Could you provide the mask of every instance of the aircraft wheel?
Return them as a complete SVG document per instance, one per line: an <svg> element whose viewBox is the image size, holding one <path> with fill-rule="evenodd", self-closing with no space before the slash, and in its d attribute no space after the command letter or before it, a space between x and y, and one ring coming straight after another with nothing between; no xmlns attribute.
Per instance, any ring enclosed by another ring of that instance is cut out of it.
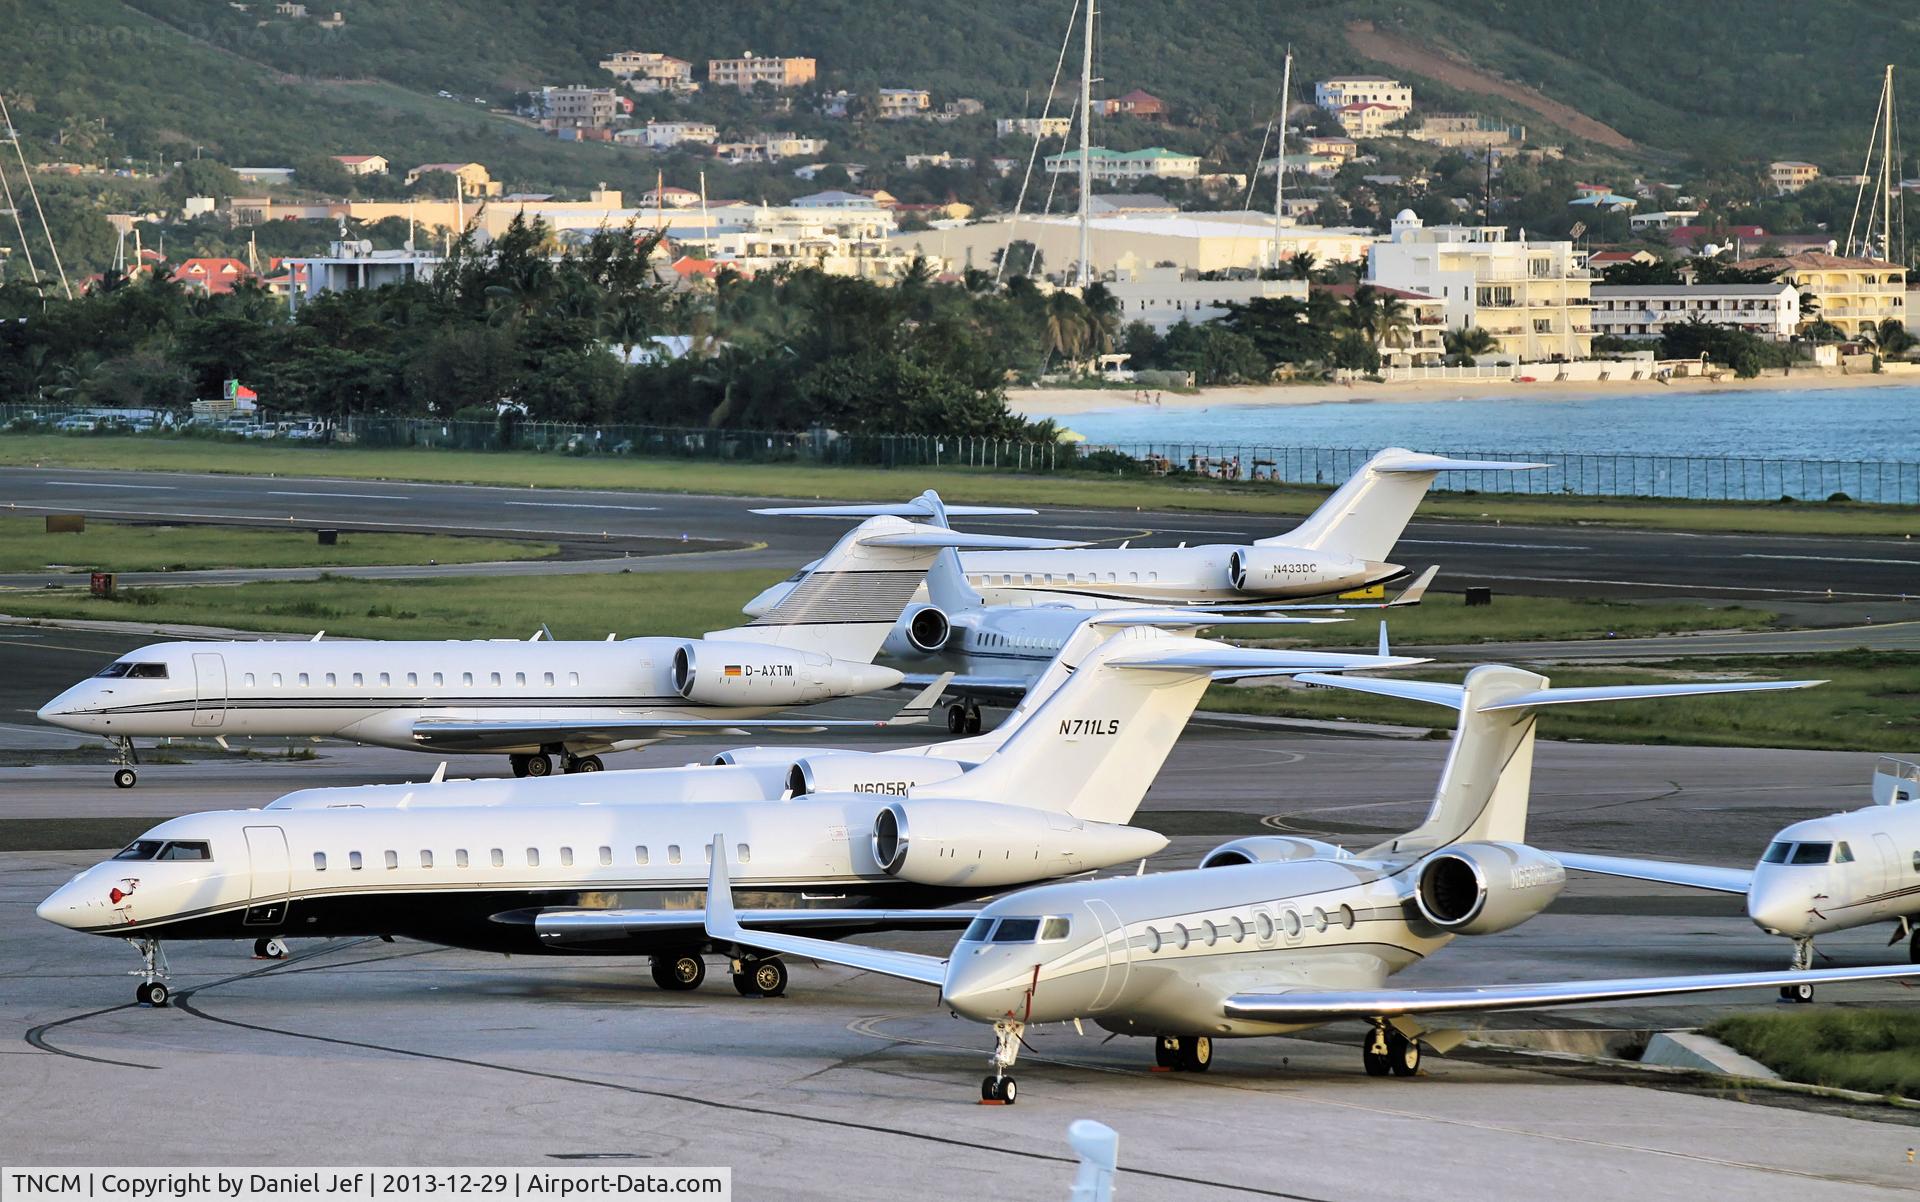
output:
<svg viewBox="0 0 1920 1202"><path fill-rule="evenodd" d="M544 754L527 755L525 776L533 778L543 778L548 776L552 773L553 765L550 757Z"/></svg>
<svg viewBox="0 0 1920 1202"><path fill-rule="evenodd" d="M1810 982L1782 987L1779 992L1781 1000L1801 1004L1811 1003L1815 996L1815 988Z"/></svg>
<svg viewBox="0 0 1920 1202"><path fill-rule="evenodd" d="M965 733L970 734L980 733L982 726L982 718L980 709L977 704L968 704L965 715Z"/></svg>
<svg viewBox="0 0 1920 1202"><path fill-rule="evenodd" d="M1210 1067L1212 1055L1211 1038L1203 1036L1185 1038L1179 1041L1177 1066L1181 1071L1194 1072L1204 1072Z"/></svg>
<svg viewBox="0 0 1920 1202"><path fill-rule="evenodd" d="M966 707L959 703L954 703L947 708L947 722L949 734L960 734L965 733L967 714Z"/></svg>
<svg viewBox="0 0 1920 1202"><path fill-rule="evenodd" d="M1363 1065L1367 1076L1378 1078L1389 1075L1393 1058L1391 1051L1376 1051L1372 1045L1372 1037L1369 1035L1368 1041L1363 1047Z"/></svg>
<svg viewBox="0 0 1920 1202"><path fill-rule="evenodd" d="M521 754L513 754L508 757L513 775L517 778L523 778L527 776L530 756Z"/></svg>
<svg viewBox="0 0 1920 1202"><path fill-rule="evenodd" d="M1163 1069L1172 1069L1176 1067L1179 1054L1179 1041L1170 1037L1160 1037L1155 1040L1155 1065Z"/></svg>
<svg viewBox="0 0 1920 1202"><path fill-rule="evenodd" d="M117 788L128 789L134 787L137 781L137 775L133 769L123 767L115 771L113 775L113 782Z"/></svg>
<svg viewBox="0 0 1920 1202"><path fill-rule="evenodd" d="M1419 1073L1422 1055L1418 1041L1404 1037L1394 1030L1389 1030L1388 1035L1390 1069L1393 1075L1403 1077L1413 1077Z"/></svg>
<svg viewBox="0 0 1920 1202"><path fill-rule="evenodd" d="M1909 942L1909 957L1911 963L1920 963L1920 928L1915 928Z"/></svg>
<svg viewBox="0 0 1920 1202"><path fill-rule="evenodd" d="M567 771L586 773L604 771L604 764L600 757L593 755L576 758L569 767Z"/></svg>
<svg viewBox="0 0 1920 1202"><path fill-rule="evenodd" d="M170 992L165 982L154 981L141 984L136 989L136 999L138 1003L157 1008L164 1008L169 1004Z"/></svg>
<svg viewBox="0 0 1920 1202"><path fill-rule="evenodd" d="M288 948L278 937L255 939L253 955L255 959L285 959L288 953Z"/></svg>
<svg viewBox="0 0 1920 1202"><path fill-rule="evenodd" d="M982 1101L1009 1105L1016 1104L1018 1088L1015 1080L1012 1076L999 1077L989 1076L983 1078L981 1090Z"/></svg>
<svg viewBox="0 0 1920 1202"><path fill-rule="evenodd" d="M705 963L702 957L694 953L652 957L650 963L653 979L660 988L670 991L688 991L696 989L703 983L706 973Z"/></svg>

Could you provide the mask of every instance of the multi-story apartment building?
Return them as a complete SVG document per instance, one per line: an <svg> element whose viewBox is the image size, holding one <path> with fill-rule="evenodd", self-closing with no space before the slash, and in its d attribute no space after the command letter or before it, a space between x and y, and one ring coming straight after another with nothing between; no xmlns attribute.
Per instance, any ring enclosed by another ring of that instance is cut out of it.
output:
<svg viewBox="0 0 1920 1202"><path fill-rule="evenodd" d="M1068 116L1048 116L1041 117L1001 118L995 120L996 137L1022 136L1027 137L1057 138L1066 136L1072 127L1072 119Z"/></svg>
<svg viewBox="0 0 1920 1202"><path fill-rule="evenodd" d="M1367 282L1441 298L1448 327L1478 325L1495 339L1497 357L1514 362L1582 359L1591 356L1591 274L1581 263L1570 241L1509 240L1505 226L1426 225L1410 210L1404 210L1392 221L1390 237L1372 247L1367 266Z"/></svg>
<svg viewBox="0 0 1920 1202"><path fill-rule="evenodd" d="M1799 290L1791 284L1780 282L1761 284L1592 285L1592 325L1595 333L1633 339L1661 337L1667 326L1695 321L1737 327L1769 341L1783 341L1792 338L1800 322Z"/></svg>
<svg viewBox="0 0 1920 1202"><path fill-rule="evenodd" d="M1406 115L1407 110L1372 102L1354 102L1334 110L1334 114L1349 136L1357 138L1372 138L1382 136L1387 128Z"/></svg>
<svg viewBox="0 0 1920 1202"><path fill-rule="evenodd" d="M700 85L692 79L692 63L660 52L627 51L617 53L599 63L599 67L627 83L632 90L642 93L667 93L684 94L697 91Z"/></svg>
<svg viewBox="0 0 1920 1202"><path fill-rule="evenodd" d="M576 84L567 86L545 86L535 93L535 110L541 126L547 130L604 128L612 125L627 113L628 101L624 101L616 90L611 88L594 88Z"/></svg>
<svg viewBox="0 0 1920 1202"><path fill-rule="evenodd" d="M880 88L877 95L879 118L889 120L917 118L927 113L931 106L930 93L925 90L890 88Z"/></svg>
<svg viewBox="0 0 1920 1202"><path fill-rule="evenodd" d="M745 51L741 57L728 59L709 59L708 64L708 81L715 86L747 90L762 84L778 89L793 89L814 82L817 75L817 61L810 57L761 57Z"/></svg>
<svg viewBox="0 0 1920 1202"><path fill-rule="evenodd" d="M1782 280L1796 287L1811 302L1800 307L1799 322L1801 329L1823 320L1850 335L1875 333L1883 320L1906 321L1907 271L1894 263L1879 260L1841 257L1830 253L1809 251L1779 258L1743 260L1742 268L1779 268Z"/></svg>
<svg viewBox="0 0 1920 1202"><path fill-rule="evenodd" d="M1175 267L1153 267L1135 271L1119 270L1106 285L1119 306L1121 322L1143 321L1161 335L1183 321L1197 325L1228 314L1230 304L1245 304L1255 299L1291 298L1305 303L1309 289L1305 280L1220 279L1204 279L1200 273Z"/></svg>
<svg viewBox="0 0 1920 1202"><path fill-rule="evenodd" d="M1395 366L1418 366L1437 365L1445 360L1444 334L1446 329L1445 302L1438 296L1372 284L1372 293L1379 301L1396 300L1404 316L1404 324L1381 328L1375 338L1375 346L1385 363ZM1342 283L1338 284L1313 284L1312 291L1330 296L1345 306L1351 306L1361 285Z"/></svg>
<svg viewBox="0 0 1920 1202"><path fill-rule="evenodd" d="M735 164L750 162L775 162L785 158L809 157L821 154L828 144L826 140L806 137L793 133L772 133L737 142L714 142L714 155Z"/></svg>
<svg viewBox="0 0 1920 1202"><path fill-rule="evenodd" d="M1403 115L1413 108L1413 95L1411 87L1396 80L1374 75L1346 75L1315 82L1315 104L1333 113L1351 104L1370 103L1397 110Z"/></svg>
<svg viewBox="0 0 1920 1202"><path fill-rule="evenodd" d="M1768 166L1769 179L1776 193L1782 195L1799 191L1812 183L1820 177L1820 168L1815 164L1798 161L1773 161Z"/></svg>
<svg viewBox="0 0 1920 1202"><path fill-rule="evenodd" d="M1439 113L1426 115L1419 127L1404 132L1406 137L1446 148L1483 148L1517 146L1526 140L1525 126L1513 125L1476 113Z"/></svg>
<svg viewBox="0 0 1920 1202"><path fill-rule="evenodd" d="M942 168L954 170L972 170L976 165L976 160L968 156L957 156L948 151L927 154L909 154L904 157L903 165L906 170L914 170L932 168Z"/></svg>
<svg viewBox="0 0 1920 1202"><path fill-rule="evenodd" d="M712 144L718 140L718 130L713 124L702 122L662 122L649 120L645 126L622 131L616 137L621 141L638 141L653 149L670 149L686 143Z"/></svg>
<svg viewBox="0 0 1920 1202"><path fill-rule="evenodd" d="M1182 154L1160 147L1131 151L1118 151L1098 147L1090 149L1091 171L1095 179L1108 183L1138 180L1153 177L1192 178L1198 175L1201 161L1199 156ZM1082 157L1078 150L1046 156L1044 169L1051 174L1078 174Z"/></svg>

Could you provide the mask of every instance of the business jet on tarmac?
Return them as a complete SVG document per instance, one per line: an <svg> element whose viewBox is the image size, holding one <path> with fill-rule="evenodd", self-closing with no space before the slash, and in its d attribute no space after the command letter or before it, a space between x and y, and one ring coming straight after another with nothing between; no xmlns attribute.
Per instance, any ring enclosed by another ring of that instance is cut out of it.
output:
<svg viewBox="0 0 1920 1202"><path fill-rule="evenodd" d="M1406 569L1385 561L1437 474L1442 471L1502 471L1546 468L1548 464L1454 459L1390 447L1377 453L1295 529L1242 546L1221 545L1169 548L1087 548L1064 551L969 551L960 557L968 581L990 605L1064 602L1090 608L1124 605L1262 601L1318 596L1361 588L1399 577ZM768 612L807 577L810 565L759 595L744 608L749 616ZM770 515L852 516L875 511L864 506L762 508L753 512Z"/></svg>
<svg viewBox="0 0 1920 1202"><path fill-rule="evenodd" d="M723 821L712 822L706 931L728 954L800 956L938 987L943 1007L996 1029L992 1073L982 1081L982 1100L1013 1102L1018 1090L1009 1074L1029 1024L1089 1020L1114 1033L1152 1037L1160 1066L1200 1072L1211 1064L1213 1039L1284 1034L1345 1019L1368 1022L1362 1061L1369 1076L1416 1074L1424 1045L1444 1053L1465 1033L1426 1027L1424 1016L1587 1003L1713 990L1778 986L1796 974L1764 972L1394 990L1386 980L1463 935L1493 934L1540 914L1562 889L1566 871L1551 855L1524 844L1538 707L1550 705L1800 688L1820 682L1737 682L1552 689L1544 676L1501 664L1470 671L1463 685L1324 675L1299 677L1313 683L1448 705L1460 711L1459 725L1428 816L1415 830L1357 854L1312 839L1277 836L1243 838L1216 848L1193 870L1042 885L999 898L984 906L946 959L762 930L757 915L734 911L727 844L736 838ZM1797 979L1835 983L1920 975L1920 967L1814 970ZM881 863L920 853L912 840L881 825L874 833L874 858Z"/></svg>
<svg viewBox="0 0 1920 1202"><path fill-rule="evenodd" d="M1795 822L1775 833L1754 868L1746 870L1651 860L1552 852L1568 869L1745 896L1748 916L1762 931L1793 941L1792 969L1811 969L1816 935L1884 922L1895 924L1889 945L1907 938L1909 961L1920 963L1920 844L1920 769L1920 765L1884 757L1874 776L1874 804L1861 809ZM1782 999L1812 1002L1815 987L1810 978L1782 986Z"/></svg>
<svg viewBox="0 0 1920 1202"><path fill-rule="evenodd" d="M328 807L200 813L162 822L113 858L83 871L39 904L38 916L71 929L132 940L144 958L138 1000L162 1005L168 996L160 940L254 938L260 955L285 936L402 935L444 944L511 953L649 954L656 983L668 989L692 989L704 979L706 939L698 906L710 830L727 828L763 922L804 926L830 936L907 925L962 926L972 913L928 910L1018 885L1137 860L1165 846L1163 835L1128 824L1204 691L1218 675L1398 667L1423 661L1384 656L1245 649L1131 625L1106 640L977 767L901 791L824 792L775 801L652 803L610 787L599 800L570 805ZM741 992L778 993L785 987L786 966L756 956L732 957ZM647 773L627 773L622 783L644 784Z"/></svg>
<svg viewBox="0 0 1920 1202"><path fill-rule="evenodd" d="M1021 695L1076 633L1090 611L1082 606L1058 602L1030 604L991 604L968 582L957 552L943 549L926 578L927 604L912 604L888 636L881 653L892 663L910 669L908 681L921 684L927 673L947 673L959 699L947 708L948 730L955 734L981 730L980 695ZM1155 613L1210 611L1217 614L1211 624L1280 625L1344 621L1343 617L1313 616L1418 605L1438 570L1431 567L1391 601L1380 603L1289 604L1281 602L1229 607L1195 606L1150 610ZM1123 608L1090 612L1126 614L1135 610ZM1245 616L1256 610L1266 617ZM1209 624L1194 617L1195 625Z"/></svg>
<svg viewBox="0 0 1920 1202"><path fill-rule="evenodd" d="M417 752L507 753L517 776L547 776L557 753L566 772L602 770L601 753L637 748L673 735L750 725L763 728L874 727L878 723L764 718L795 706L887 688L901 682L902 673L870 662L942 547L1069 546L1056 540L995 537L877 515L840 538L809 585L748 625L710 633L703 639L647 637L605 642L530 640L172 642L139 648L59 695L37 713L46 723L113 738L120 749L116 785L134 786L135 737L324 736ZM946 513L1002 514L1032 511L955 507Z"/></svg>
<svg viewBox="0 0 1920 1202"><path fill-rule="evenodd" d="M1073 612L1080 626L1000 723L986 733L882 751L788 745L736 747L716 754L709 763L611 770L595 776L552 776L541 779L448 779L438 772L426 782L299 789L268 803L266 810L342 808L421 808L431 806L571 805L636 799L651 802L769 801L822 793L860 792L902 797L913 786L938 784L977 766L1019 729L1079 670L1089 654L1121 628L1150 627L1189 637L1208 627L1268 623L1262 618L1213 614L1195 609L1139 609ZM924 709L948 685L948 675L935 678L902 712ZM1257 674L1244 669L1216 671L1216 679L1231 680ZM1383 634L1375 663L1418 661L1392 660Z"/></svg>

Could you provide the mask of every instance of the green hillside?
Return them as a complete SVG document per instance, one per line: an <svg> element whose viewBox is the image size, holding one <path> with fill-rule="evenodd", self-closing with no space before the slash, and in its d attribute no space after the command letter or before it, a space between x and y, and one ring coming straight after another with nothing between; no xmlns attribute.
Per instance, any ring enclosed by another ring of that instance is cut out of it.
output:
<svg viewBox="0 0 1920 1202"><path fill-rule="evenodd" d="M46 158L182 158L199 149L230 164L277 164L316 154L379 151L401 165L428 160L479 158L511 187L582 187L602 178L633 185L655 169L640 152L560 143L472 102L500 105L536 84L605 81L595 62L614 49L661 49L695 61L742 52L813 54L826 88L930 87L937 100L976 96L994 113L1037 112L1064 34L1069 3L999 0L875 4L846 0L763 0L733 5L690 0L580 0L553 6L502 0L316 0L314 18L339 9L347 23L337 31L275 15L271 0L253 0L244 12L221 0L0 0L0 84L35 152ZM1390 72L1414 82L1422 108L1475 108L1525 122L1540 140L1580 143L1524 97L1489 95L1483 82L1524 84L1631 139L1608 153L1659 163L1804 156L1838 170L1861 152L1883 64L1920 62L1920 10L1859 0L1753 0L1718 8L1598 0L1576 5L1534 0L1109 0L1099 42L1099 73L1112 93L1142 86L1170 101L1192 126L1168 135L1200 151L1270 115L1284 45L1297 51L1299 79L1352 69ZM920 149L981 140L978 122L919 134ZM766 124L832 128L800 107ZM1396 63L1368 56L1389 41L1403 48ZM1372 22L1375 38L1356 37L1354 22Z"/></svg>

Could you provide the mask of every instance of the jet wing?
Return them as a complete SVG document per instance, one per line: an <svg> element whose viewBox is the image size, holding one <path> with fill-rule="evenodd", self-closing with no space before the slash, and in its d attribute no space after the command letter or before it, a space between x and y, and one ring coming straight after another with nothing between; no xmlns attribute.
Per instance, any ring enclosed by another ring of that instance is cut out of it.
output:
<svg viewBox="0 0 1920 1202"><path fill-rule="evenodd" d="M939 988L944 984L946 973L945 959L757 929L750 930L741 924L742 914L734 909L726 856L726 840L722 834L714 835L704 925L712 938L758 950L786 954L878 973Z"/></svg>
<svg viewBox="0 0 1920 1202"><path fill-rule="evenodd" d="M839 932L899 930L963 930L979 912L975 909L938 910L833 908L769 908L736 911L738 921L754 926L757 939L761 930L771 934L801 930ZM532 914L532 923L543 946L575 946L620 939L633 934L683 931L692 935L704 934L706 914L697 910L594 909L548 908ZM818 938L812 941L836 946Z"/></svg>
<svg viewBox="0 0 1920 1202"><path fill-rule="evenodd" d="M533 744L603 745L629 740L656 740L681 735L723 732L745 734L756 731L801 731L832 730L839 734L876 733L925 724L922 717L867 720L839 719L684 719L654 718L583 720L424 720L414 723L411 739L421 748L449 751L480 751Z"/></svg>
<svg viewBox="0 0 1920 1202"><path fill-rule="evenodd" d="M1550 982L1505 986L1347 991L1316 991L1303 989L1274 993L1241 993L1227 997L1223 1010L1227 1018L1282 1023L1313 1023L1362 1018L1381 1018L1449 1012L1476 1012L1554 1007L1723 990L1771 988L1920 977L1920 964L1797 971L1776 971Z"/></svg>
<svg viewBox="0 0 1920 1202"><path fill-rule="evenodd" d="M1753 874L1751 870L1726 868L1670 862L1555 852L1549 852L1566 868L1589 873L1649 881L1725 893L1744 895L1750 892Z"/></svg>

